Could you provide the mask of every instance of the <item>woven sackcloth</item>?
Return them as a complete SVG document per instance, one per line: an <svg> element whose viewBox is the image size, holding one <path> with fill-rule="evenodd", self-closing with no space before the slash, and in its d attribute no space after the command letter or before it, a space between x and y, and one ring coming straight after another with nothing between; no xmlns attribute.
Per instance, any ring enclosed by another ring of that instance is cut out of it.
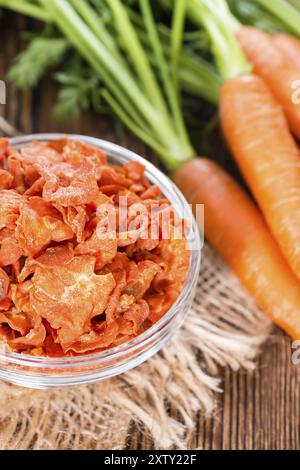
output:
<svg viewBox="0 0 300 470"><path fill-rule="evenodd" d="M209 246L204 246L201 271L195 301L183 327L164 349L139 367L118 377L91 385L55 390L35 391L0 382L0 449L123 449L134 421L146 433L150 435L157 449L179 448L186 449L189 432L193 427L193 420L197 412L201 411L206 414L213 413L215 408L214 397L221 391L218 373L221 367L228 366L235 370L241 367L251 369L261 345L270 331L270 323L254 304L232 273L228 270Z"/></svg>

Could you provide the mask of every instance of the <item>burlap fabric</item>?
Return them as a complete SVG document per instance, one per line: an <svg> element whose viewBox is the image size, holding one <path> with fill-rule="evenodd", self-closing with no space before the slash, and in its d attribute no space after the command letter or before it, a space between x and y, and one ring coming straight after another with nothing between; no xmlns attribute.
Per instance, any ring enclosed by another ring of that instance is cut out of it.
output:
<svg viewBox="0 0 300 470"><path fill-rule="evenodd" d="M213 413L215 406L215 394L221 392L221 385L218 378L220 367L228 366L235 370L241 367L252 369L261 345L270 332L270 322L258 309L235 277L224 265L212 250L206 245L203 254L201 272L195 301L183 327L171 342L161 352L139 367L119 377L92 385L56 390L34 391L0 382L0 449L123 449L132 420L140 424L144 432L150 434L157 449L166 449L176 447L187 449L189 432L193 427L193 419L196 412ZM169 409L173 410L171 418Z"/></svg>

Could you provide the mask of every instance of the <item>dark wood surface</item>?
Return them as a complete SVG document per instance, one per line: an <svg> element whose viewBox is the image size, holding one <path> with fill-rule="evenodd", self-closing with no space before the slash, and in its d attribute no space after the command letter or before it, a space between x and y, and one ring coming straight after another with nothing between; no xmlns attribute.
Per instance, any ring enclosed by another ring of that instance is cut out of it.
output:
<svg viewBox="0 0 300 470"><path fill-rule="evenodd" d="M190 448L209 449L300 449L300 366L291 365L291 344L289 339L279 331L274 330L274 335L265 347L253 373L242 371L236 373L229 370L221 371L224 393L219 396L218 411L214 418L208 419L201 416L195 416L195 428L190 434ZM51 114L51 107L55 99L55 87L50 79L45 81L32 93L21 93L9 85L7 91L7 104L0 106L0 114L24 133L45 132L72 132L105 138L119 143L149 158L150 154L141 143L131 136L120 133L112 120L90 114L86 114L61 126L54 123ZM0 18L0 42L1 46L0 63L0 79L4 79L13 58L23 47L19 32L27 28L23 18L15 18L10 14L5 14L5 18ZM133 427L128 436L127 449L152 449L152 444Z"/></svg>

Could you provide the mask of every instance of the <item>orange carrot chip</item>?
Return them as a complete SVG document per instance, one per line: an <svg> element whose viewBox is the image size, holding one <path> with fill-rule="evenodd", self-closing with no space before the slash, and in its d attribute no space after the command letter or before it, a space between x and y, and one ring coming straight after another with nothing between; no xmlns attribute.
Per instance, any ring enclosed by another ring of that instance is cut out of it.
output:
<svg viewBox="0 0 300 470"><path fill-rule="evenodd" d="M48 144L44 144L39 142L34 142L30 145L22 148L19 153L20 157L18 158L24 163L26 163L32 166L37 165L42 166L46 166L52 164L58 163L64 161L61 155L55 148L51 148Z"/></svg>
<svg viewBox="0 0 300 470"><path fill-rule="evenodd" d="M38 348L42 346L45 340L46 336L46 331L44 326L42 322L42 318L38 315L33 313L26 314L30 320L31 324L31 328L29 332L24 336L13 339L8 342L12 349L19 350L23 350L29 348Z"/></svg>
<svg viewBox="0 0 300 470"><path fill-rule="evenodd" d="M31 197L21 206L20 216L17 222L16 236L19 244L26 255L32 257L38 254L49 245L51 241L59 242L72 239L74 234L70 227L63 222L60 215L56 209L40 197Z"/></svg>
<svg viewBox="0 0 300 470"><path fill-rule="evenodd" d="M14 178L12 174L11 175L8 171L1 169L0 170L0 190L5 189L3 190L10 189L12 186Z"/></svg>
<svg viewBox="0 0 300 470"><path fill-rule="evenodd" d="M86 225L88 221L88 209L84 206L79 206L75 207L69 206L70 207L65 207L55 204L56 209L62 214L64 222L71 228L75 235L78 243L82 242L84 230Z"/></svg>
<svg viewBox="0 0 300 470"><path fill-rule="evenodd" d="M85 161L77 168L68 163L61 163L45 166L38 165L41 176L43 176L45 180L45 184L43 190L43 197L46 201L55 203L65 207L72 206L77 206L93 202L99 196L99 189L97 183L95 166L94 166L93 162Z"/></svg>
<svg viewBox="0 0 300 470"><path fill-rule="evenodd" d="M83 334L88 332L90 328L90 322L93 317L100 314L104 311L107 304L109 295L115 286L115 282L112 274L102 275L94 275L95 258L88 256L82 256L76 257L67 265L58 267L54 270L50 268L46 267L37 266L33 279L33 288L30 293L31 304L35 312L40 315L48 321L52 328L58 330L58 339L63 348L75 341Z"/></svg>
<svg viewBox="0 0 300 470"><path fill-rule="evenodd" d="M0 268L0 311L3 310L8 310L9 307L11 302L8 293L9 295L10 284L10 280L7 274L4 270Z"/></svg>
<svg viewBox="0 0 300 470"><path fill-rule="evenodd" d="M31 328L31 324L26 314L22 312L18 312L17 310L13 310L5 313L1 312L0 313L0 323L2 326L6 324L13 330L19 333L23 336L27 335L29 332Z"/></svg>
<svg viewBox="0 0 300 470"><path fill-rule="evenodd" d="M148 303L144 300L140 300L135 304L133 305L125 312L123 317L125 321L132 322L132 331L134 334L138 334L142 325L144 322L148 317L150 312Z"/></svg>
<svg viewBox="0 0 300 470"><path fill-rule="evenodd" d="M77 141L70 141L65 144L62 153L64 160L78 167L88 158L91 161L101 170L102 165L106 164L107 160L105 154L99 149L90 145Z"/></svg>
<svg viewBox="0 0 300 470"><path fill-rule="evenodd" d="M142 261L137 264L136 269L129 272L129 278L125 289L124 290L125 293L132 295L137 299L141 299L143 297L150 287L152 282L157 274L162 270L158 265L151 261Z"/></svg>
<svg viewBox="0 0 300 470"><path fill-rule="evenodd" d="M9 147L9 143L8 139L5 138L1 138L0 141L0 166L1 166L4 160L7 155L8 147Z"/></svg>
<svg viewBox="0 0 300 470"><path fill-rule="evenodd" d="M19 215L20 206L23 202L23 197L16 192L12 190L0 190L0 231L4 228L10 227L14 225Z"/></svg>
<svg viewBox="0 0 300 470"><path fill-rule="evenodd" d="M35 259L27 258L25 262L22 270L18 276L18 282L21 283L25 281L28 277L34 273L37 265L43 266L55 269L57 267L65 265L69 263L73 259L74 255L74 250L72 244L71 243L60 245L46 249L47 250Z"/></svg>
<svg viewBox="0 0 300 470"><path fill-rule="evenodd" d="M126 163L124 167L128 178L135 182L140 181L144 175L145 169L144 165L138 162L132 162Z"/></svg>
<svg viewBox="0 0 300 470"><path fill-rule="evenodd" d="M31 309L30 296L30 292L33 286L32 282L30 280L28 281L17 284L12 284L11 287L11 297L14 305L19 312L27 312L25 313L31 312L32 308Z"/></svg>
<svg viewBox="0 0 300 470"><path fill-rule="evenodd" d="M114 322L105 327L105 329L100 333L93 331L87 334L83 334L77 341L70 345L65 348L65 352L71 350L75 352L80 354L97 350L107 348L112 345L117 337L119 330L118 323Z"/></svg>

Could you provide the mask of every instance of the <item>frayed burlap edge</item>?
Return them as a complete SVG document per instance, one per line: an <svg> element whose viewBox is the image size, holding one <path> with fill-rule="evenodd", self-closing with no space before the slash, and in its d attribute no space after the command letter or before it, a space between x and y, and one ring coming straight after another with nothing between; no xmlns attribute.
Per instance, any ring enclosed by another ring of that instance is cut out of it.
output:
<svg viewBox="0 0 300 470"><path fill-rule="evenodd" d="M269 333L271 324L258 309L233 275L207 245L203 254L203 261L195 301L182 329L163 350L141 366L116 378L91 385L57 390L33 391L0 382L0 449L123 449L131 421L141 424L145 433L150 435L156 449L187 448L188 431L193 428L194 413L201 411L205 414L213 413L215 405L215 394L221 392L218 371L220 367L228 366L235 370L241 367L251 370L259 350ZM170 417L169 409L173 411Z"/></svg>

